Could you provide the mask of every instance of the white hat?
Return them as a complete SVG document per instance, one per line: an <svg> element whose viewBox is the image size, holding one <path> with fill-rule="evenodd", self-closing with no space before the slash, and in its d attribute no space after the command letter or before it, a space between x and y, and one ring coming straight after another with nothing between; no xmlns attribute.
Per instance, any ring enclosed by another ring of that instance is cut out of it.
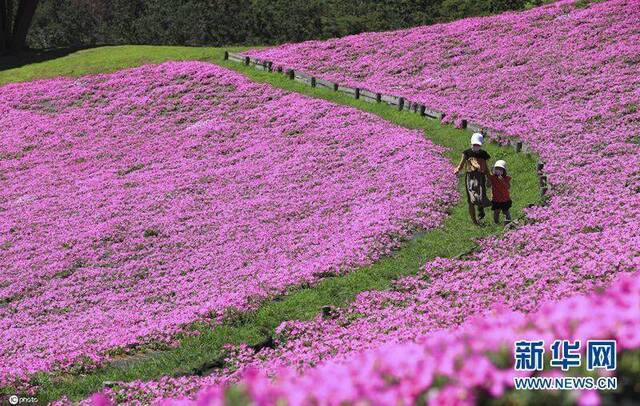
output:
<svg viewBox="0 0 640 406"><path fill-rule="evenodd" d="M494 164L494 168L501 168L506 171L506 161L502 160L497 160Z"/></svg>
<svg viewBox="0 0 640 406"><path fill-rule="evenodd" d="M471 145L478 144L478 145L482 145L483 141L483 135L480 133L474 133L471 138Z"/></svg>

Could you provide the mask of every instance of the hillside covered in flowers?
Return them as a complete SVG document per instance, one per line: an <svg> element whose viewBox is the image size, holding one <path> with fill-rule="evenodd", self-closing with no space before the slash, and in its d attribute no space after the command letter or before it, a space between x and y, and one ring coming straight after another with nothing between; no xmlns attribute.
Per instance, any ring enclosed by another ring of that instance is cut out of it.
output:
<svg viewBox="0 0 640 406"><path fill-rule="evenodd" d="M483 356L484 345L512 345L517 338L614 338L623 350L638 349L637 272L640 268L640 24L640 2L636 0L562 1L528 11L392 32L369 33L326 41L313 41L251 51L246 55L273 61L275 68L292 69L346 85L401 96L445 112L445 121L460 126L462 117L525 141L543 159L551 188L545 206L528 208L526 224L499 237L483 240L481 250L467 258L430 260L418 275L398 281L391 291L362 293L352 305L337 311L333 318L318 317L310 322L287 322L279 327L276 346L259 351L239 348L229 361L237 364L228 372L243 376L249 399L271 405L281 398L293 404L339 404L342 400L354 403L363 400L399 403L415 402L429 390L437 374L453 380L451 386L440 383L428 394L431 401L471 403L482 393L497 397L512 385L513 368L499 367L494 357ZM219 401L227 376L206 378L216 385L201 394L201 401ZM175 381L154 384L159 393L181 395L181 390L161 391ZM475 363L442 362L450 356L472 357ZM586 404L597 402L598 395L587 392L579 399ZM609 286L605 293L589 293Z"/></svg>
<svg viewBox="0 0 640 406"><path fill-rule="evenodd" d="M312 283L324 276L341 273L376 260L417 229L437 227L458 197L451 165L441 154L445 149L429 141L419 132L398 127L367 113L258 84L234 72L201 61L150 65L109 74L47 80L3 86L0 95L0 173L2 184L0 191L0 386L39 371L54 372L79 364L87 368L109 359L119 349L135 345L173 344L173 336L195 320L218 324L229 311L245 311L293 285Z"/></svg>
<svg viewBox="0 0 640 406"><path fill-rule="evenodd" d="M330 308L308 321L290 320L280 324L266 346L227 346L227 359L207 376L169 376L149 381L117 382L82 403L190 405L245 404L275 405L412 404L616 404L638 398L640 342L640 12L640 0L562 0L532 10L388 32L378 32L250 50L248 56L272 61L274 68L290 69L356 88L396 95L444 112L444 122L460 127L465 119L523 141L543 161L550 188L542 204L525 209L525 218L502 234L480 240L478 249L466 256L429 259L415 275L395 280L389 290L363 292L343 308ZM133 345L169 346L188 324L200 320L214 326L235 312L250 310L288 289L375 262L417 229L439 227L458 195L452 165L441 156L445 151L418 132L394 125L370 114L253 82L239 74L200 61L146 66L111 74L6 85L0 93L0 267L0 385L27 379L31 373L65 371L80 363L88 368L109 360L121 349ZM557 368L533 373L514 370L514 342L543 339L547 353L553 340L617 340L618 370L568 372L618 377L621 390L614 392L513 393L514 377L564 375Z"/></svg>
<svg viewBox="0 0 640 406"><path fill-rule="evenodd" d="M411 278L398 283L417 294L368 293L360 296L352 311L364 314L366 320L348 334L363 340L374 331L383 331L392 317L377 317L381 311L393 312L381 304L389 300L415 306L421 320L415 328L428 330L454 324L471 315L484 312L493 304L502 303L517 311L533 311L543 303L606 285L620 273L640 270L640 59L640 2L636 0L597 1L562 1L528 11L391 32L369 33L326 41L313 41L248 52L252 56L272 60L275 64L348 85L405 97L445 111L445 121L459 125L462 117L525 141L543 160L551 188L546 206L527 209L529 223L498 238L483 240L483 249L469 259L438 259L425 265L422 278ZM396 312L415 313L401 305Z"/></svg>

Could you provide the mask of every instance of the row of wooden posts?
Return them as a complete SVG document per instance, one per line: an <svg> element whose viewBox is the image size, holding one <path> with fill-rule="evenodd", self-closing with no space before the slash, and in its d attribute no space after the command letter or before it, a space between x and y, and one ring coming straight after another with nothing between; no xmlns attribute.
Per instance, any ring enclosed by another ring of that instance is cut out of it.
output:
<svg viewBox="0 0 640 406"><path fill-rule="evenodd" d="M275 67L272 61L258 59L233 52L225 51L224 56L225 60L241 63L247 66L252 66L259 70L271 72L275 71L286 75L291 79L308 85L312 87L320 87L343 93L364 101L372 103L385 103L400 111L409 111L432 119L443 120L445 113L432 108L420 103L409 100L403 97L374 92L361 88L353 88L312 76L308 74L279 66ZM461 127L469 131L481 133L491 142L512 146L516 152L530 153L530 148L520 140L510 137L499 131L484 126L479 123L463 119ZM536 168L539 181L541 198L545 196L548 191L547 177L544 173L544 163L539 161Z"/></svg>

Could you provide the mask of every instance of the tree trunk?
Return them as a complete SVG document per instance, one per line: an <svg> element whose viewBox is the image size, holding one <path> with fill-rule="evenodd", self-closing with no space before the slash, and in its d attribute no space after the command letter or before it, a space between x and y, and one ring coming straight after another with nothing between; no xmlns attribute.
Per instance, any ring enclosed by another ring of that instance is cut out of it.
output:
<svg viewBox="0 0 640 406"><path fill-rule="evenodd" d="M13 31L10 43L11 50L18 51L24 47L28 30L35 12L39 0L21 0L18 6L13 26Z"/></svg>
<svg viewBox="0 0 640 406"><path fill-rule="evenodd" d="M9 28L8 26L9 24L8 10L7 9L5 0L0 0L0 55L4 53L8 46Z"/></svg>

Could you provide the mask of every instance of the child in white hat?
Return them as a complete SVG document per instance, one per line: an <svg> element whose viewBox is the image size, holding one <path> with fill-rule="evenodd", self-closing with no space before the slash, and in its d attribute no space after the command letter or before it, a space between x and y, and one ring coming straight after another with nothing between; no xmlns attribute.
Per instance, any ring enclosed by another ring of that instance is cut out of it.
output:
<svg viewBox="0 0 640 406"><path fill-rule="evenodd" d="M493 167L493 173L488 175L492 191L492 198L491 202L493 213L494 222L499 225L500 213L502 211L505 215L505 225L512 221L509 210L512 206L512 202L510 196L510 187L511 177L507 176L506 163L504 160L497 160Z"/></svg>
<svg viewBox="0 0 640 406"><path fill-rule="evenodd" d="M473 222L478 225L476 217L476 206L478 211L478 218L481 219L485 217L484 207L492 206L486 195L486 182L485 175L488 174L487 162L491 157L486 151L482 149L483 137L482 133L474 133L471 138L471 148L466 149L463 153L461 160L454 172L457 175L464 167L465 171L465 180L467 200L469 209L469 213Z"/></svg>

